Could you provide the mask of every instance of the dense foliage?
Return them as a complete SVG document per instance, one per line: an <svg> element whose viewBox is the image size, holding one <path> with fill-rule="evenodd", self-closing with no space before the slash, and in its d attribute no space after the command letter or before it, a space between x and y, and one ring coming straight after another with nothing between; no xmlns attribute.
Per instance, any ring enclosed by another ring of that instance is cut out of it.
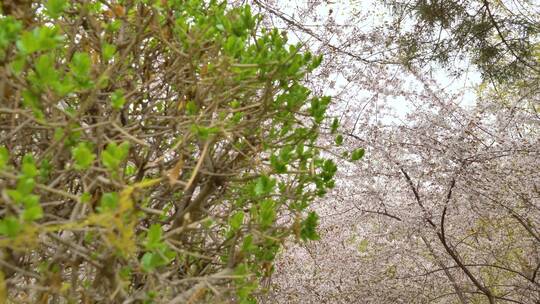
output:
<svg viewBox="0 0 540 304"><path fill-rule="evenodd" d="M77 1L51 0L43 1L2 1L0 32L0 302L27 303L193 303L197 301L254 303L260 279L271 275L274 259L284 239L317 240L317 213L306 211L311 202L334 186L335 162L321 157L317 140L330 98L312 96L301 80L320 64L322 57L300 52L298 46L288 44L284 33L259 27L260 17L252 14L249 6L230 8L224 2L195 0L182 1Z"/></svg>

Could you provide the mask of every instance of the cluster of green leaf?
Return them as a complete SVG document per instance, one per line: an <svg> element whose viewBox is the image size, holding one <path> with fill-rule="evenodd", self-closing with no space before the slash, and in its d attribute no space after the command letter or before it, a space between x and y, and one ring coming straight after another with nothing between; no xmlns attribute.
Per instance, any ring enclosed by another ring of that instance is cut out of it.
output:
<svg viewBox="0 0 540 304"><path fill-rule="evenodd" d="M18 218L14 215L8 215L0 220L0 234L13 238L17 236L24 228L25 223L36 221L43 217L43 211L39 201L40 197L33 192L39 172L36 166L33 156L28 154L23 157L21 165L21 170L19 175L16 180L16 185L14 189L4 189L5 192L13 202L13 207L18 209ZM1 146L0 151L2 160L0 160L0 168L5 167L9 156L7 149Z"/></svg>

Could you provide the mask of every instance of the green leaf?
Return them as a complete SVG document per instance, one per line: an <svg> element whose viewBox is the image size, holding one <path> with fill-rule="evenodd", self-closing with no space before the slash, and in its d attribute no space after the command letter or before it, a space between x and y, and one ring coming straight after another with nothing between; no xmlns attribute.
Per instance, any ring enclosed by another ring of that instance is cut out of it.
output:
<svg viewBox="0 0 540 304"><path fill-rule="evenodd" d="M105 43L102 48L102 54L104 62L107 62L111 60L114 56L116 52L116 46L111 44Z"/></svg>
<svg viewBox="0 0 540 304"><path fill-rule="evenodd" d="M288 172L287 171L287 164L280 160L277 156L273 155L271 155L270 158L270 162L272 167L275 171L275 172L279 174Z"/></svg>
<svg viewBox="0 0 540 304"><path fill-rule="evenodd" d="M24 32L21 37L19 41L17 41L17 45L20 51L26 54L30 54L39 50L39 41L34 36L32 32Z"/></svg>
<svg viewBox="0 0 540 304"><path fill-rule="evenodd" d="M28 221L34 221L42 218L43 216L43 211L42 207L38 204L37 205L33 205L26 208L23 210L22 215L23 220Z"/></svg>
<svg viewBox="0 0 540 304"><path fill-rule="evenodd" d="M42 160L40 164L39 175L42 181L47 181L50 175L52 169L53 169L51 164L50 163L49 159L46 158Z"/></svg>
<svg viewBox="0 0 540 304"><path fill-rule="evenodd" d="M85 192L81 194L80 201L83 203L87 203L91 201L92 196L89 192Z"/></svg>
<svg viewBox="0 0 540 304"><path fill-rule="evenodd" d="M106 30L110 32L114 32L118 31L121 27L122 25L122 21L120 19L116 19L111 22L107 24Z"/></svg>
<svg viewBox="0 0 540 304"><path fill-rule="evenodd" d="M22 56L19 56L11 62L9 66L15 75L20 75L26 64L26 57Z"/></svg>
<svg viewBox="0 0 540 304"><path fill-rule="evenodd" d="M130 163L126 165L124 172L125 176L133 176L137 171L137 166L133 164Z"/></svg>
<svg viewBox="0 0 540 304"><path fill-rule="evenodd" d="M8 216L3 219L0 220L0 235L4 235L11 238L16 237L18 234L22 229L18 219L12 216Z"/></svg>
<svg viewBox="0 0 540 304"><path fill-rule="evenodd" d="M123 107L126 101L125 96L124 98L124 93L122 89L119 89L117 90L111 94L111 104L114 109L119 110Z"/></svg>
<svg viewBox="0 0 540 304"><path fill-rule="evenodd" d="M164 244L163 245L161 241L162 235L162 226L158 224L152 224L149 229L147 233L146 242L145 246L147 250L150 250L162 248Z"/></svg>
<svg viewBox="0 0 540 304"><path fill-rule="evenodd" d="M81 135L82 135L81 131L77 131L69 130L69 133L67 134L67 138L65 141L65 145L69 147L70 147L74 146L80 142ZM67 127L71 129L75 128L80 127L80 125L76 124L71 124Z"/></svg>
<svg viewBox="0 0 540 304"><path fill-rule="evenodd" d="M273 191L273 190L275 186L276 182L275 180L268 177L269 176L262 175L256 180L254 188L254 193L256 196L260 196L268 194Z"/></svg>
<svg viewBox="0 0 540 304"><path fill-rule="evenodd" d="M73 56L71 64L71 69L74 74L79 77L87 77L90 71L91 65L91 59L89 54L85 52L76 52Z"/></svg>
<svg viewBox="0 0 540 304"><path fill-rule="evenodd" d="M58 47L60 42L64 41L64 37L58 34L60 28L55 26L41 26L43 27L36 28L33 32L34 36L37 36L39 43L39 50L45 51L54 49Z"/></svg>
<svg viewBox="0 0 540 304"><path fill-rule="evenodd" d="M33 177L23 176L18 179L17 183L16 190L20 195L21 199L26 195L30 194L33 190L35 186L35 181Z"/></svg>
<svg viewBox="0 0 540 304"><path fill-rule="evenodd" d="M200 139L206 140L211 136L217 134L221 130L217 127L207 127L196 125L192 125L191 127L191 131L197 135Z"/></svg>
<svg viewBox="0 0 540 304"><path fill-rule="evenodd" d="M119 204L119 197L118 193L114 192L110 193L104 193L101 198L99 207L96 209L101 213L106 212L113 211L117 209Z"/></svg>
<svg viewBox="0 0 540 304"><path fill-rule="evenodd" d="M242 243L242 251L245 252L252 252L256 250L257 248L258 247L253 244L253 237L251 234L247 234L249 235L246 235Z"/></svg>
<svg viewBox="0 0 540 304"><path fill-rule="evenodd" d="M55 60L52 54L43 54L36 59L35 65L35 69L40 81L41 81L45 84L49 85L53 85L57 83L59 78L58 73L55 68Z"/></svg>
<svg viewBox="0 0 540 304"><path fill-rule="evenodd" d="M362 148L354 150L351 154L351 161L355 161L359 160L364 156L365 152L366 151Z"/></svg>
<svg viewBox="0 0 540 304"><path fill-rule="evenodd" d="M109 170L113 171L118 168L119 164L119 162L112 153L108 151L104 151L102 154L101 158L103 165L109 169Z"/></svg>
<svg viewBox="0 0 540 304"><path fill-rule="evenodd" d="M55 128L53 138L55 141L59 141L64 137L65 133L65 131L63 129L59 128Z"/></svg>
<svg viewBox="0 0 540 304"><path fill-rule="evenodd" d="M89 78L90 76L90 71L92 63L91 64L91 59L89 54L85 52L76 52L73 57L70 65L71 71L75 79L81 88L88 88L92 86L92 83Z"/></svg>
<svg viewBox="0 0 540 304"><path fill-rule="evenodd" d="M304 241L309 240L316 240L320 239L320 237L316 231L316 226L317 228L319 218L317 214L314 212L310 212L307 217L303 222L302 220L301 227L300 236Z"/></svg>
<svg viewBox="0 0 540 304"><path fill-rule="evenodd" d="M330 98L328 97L323 97L319 98L313 98L311 102L310 114L314 119L317 124L321 123L323 121L328 105L330 102Z"/></svg>
<svg viewBox="0 0 540 304"><path fill-rule="evenodd" d="M25 208L29 208L32 207L39 206L39 198L41 198L37 195L29 194L27 194L23 197L22 202Z"/></svg>
<svg viewBox="0 0 540 304"><path fill-rule="evenodd" d="M22 93L23 98L22 102L24 106L32 110L32 111L34 115L37 119L43 119L44 115L40 108L39 100L38 96L37 96L28 90L24 90Z"/></svg>
<svg viewBox="0 0 540 304"><path fill-rule="evenodd" d="M119 274L120 278L121 278L126 281L130 280L132 276L133 269L129 266L125 266L120 269Z"/></svg>
<svg viewBox="0 0 540 304"><path fill-rule="evenodd" d="M265 200L260 203L259 217L259 222L262 228L265 229L271 226L274 222L276 217L275 204L272 200Z"/></svg>
<svg viewBox="0 0 540 304"><path fill-rule="evenodd" d="M238 277L235 279L236 289L236 295L239 299L238 304L253 304L258 302L252 297L252 293L259 288L258 287L257 280L248 280L247 278L250 273L249 265L244 263L237 265L234 271L234 275Z"/></svg>
<svg viewBox="0 0 540 304"><path fill-rule="evenodd" d="M244 218L244 214L241 210L230 217L229 222L229 224L231 228L231 230L235 232L239 230L243 223Z"/></svg>
<svg viewBox="0 0 540 304"><path fill-rule="evenodd" d="M128 142L124 142L118 146L115 142L112 142L107 145L106 150L102 152L101 158L103 165L109 169L109 170L114 171L118 169L120 164L125 160L128 155L130 146Z"/></svg>
<svg viewBox="0 0 540 304"><path fill-rule="evenodd" d="M340 134L336 136L335 141L336 145L340 146L341 145L343 144L343 136Z"/></svg>
<svg viewBox="0 0 540 304"><path fill-rule="evenodd" d="M158 254L149 252L146 252L141 259L141 263L143 270L149 272L156 268L160 263L161 259Z"/></svg>
<svg viewBox="0 0 540 304"><path fill-rule="evenodd" d="M94 153L92 151L89 144L87 143L79 143L76 147L72 148L72 155L75 161L75 169L80 170L84 170L89 168L92 164L96 157Z"/></svg>
<svg viewBox="0 0 540 304"><path fill-rule="evenodd" d="M318 67L319 67L322 62L323 58L323 57L322 53L321 55L314 57L311 65L311 68L314 69Z"/></svg>
<svg viewBox="0 0 540 304"><path fill-rule="evenodd" d="M327 182L331 181L337 171L337 166L332 160L328 159L324 161L322 167L322 171L320 175L322 179L326 182Z"/></svg>
<svg viewBox="0 0 540 304"><path fill-rule="evenodd" d="M118 158L122 160L122 161L126 159L129 153L130 146L129 142L122 142L118 148L117 155Z"/></svg>
<svg viewBox="0 0 540 304"><path fill-rule="evenodd" d="M16 43L19 50L24 54L31 54L38 51L50 50L56 48L61 41L63 40L63 36L58 35L58 27L41 26L36 28L30 32L24 32Z"/></svg>
<svg viewBox="0 0 540 304"><path fill-rule="evenodd" d="M48 0L45 6L46 8L47 13L51 18L55 19L59 17L67 7L69 3L65 0Z"/></svg>
<svg viewBox="0 0 540 304"><path fill-rule="evenodd" d="M193 100L189 100L186 104L186 114L190 115L194 115L197 114L198 110L198 106L197 105Z"/></svg>
<svg viewBox="0 0 540 304"><path fill-rule="evenodd" d="M22 174L26 177L32 178L38 175L40 173L39 172L35 164L34 158L31 154L27 154L23 157L22 164Z"/></svg>
<svg viewBox="0 0 540 304"><path fill-rule="evenodd" d="M9 159L9 152L5 146L0 146L0 170L4 169L8 163Z"/></svg>
<svg viewBox="0 0 540 304"><path fill-rule="evenodd" d="M166 265L173 259L174 259L175 255L174 251L164 249L157 252L146 252L141 259L141 265L144 271L150 272L157 267L161 266Z"/></svg>
<svg viewBox="0 0 540 304"><path fill-rule="evenodd" d="M9 45L11 43L16 40L17 37L22 28L22 23L14 18L13 16L8 16L0 19L0 60L4 60L6 54L5 50Z"/></svg>
<svg viewBox="0 0 540 304"><path fill-rule="evenodd" d="M338 118L334 118L331 125L331 134L335 134L336 133L338 128L339 128L339 122Z"/></svg>
<svg viewBox="0 0 540 304"><path fill-rule="evenodd" d="M18 203L22 202L23 196L19 191L12 189L7 189L6 192L9 197L15 202Z"/></svg>

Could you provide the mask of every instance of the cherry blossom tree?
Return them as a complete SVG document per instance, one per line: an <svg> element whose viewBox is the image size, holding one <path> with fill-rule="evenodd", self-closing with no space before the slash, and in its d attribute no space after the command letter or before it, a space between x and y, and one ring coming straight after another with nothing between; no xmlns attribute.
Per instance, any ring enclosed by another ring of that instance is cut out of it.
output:
<svg viewBox="0 0 540 304"><path fill-rule="evenodd" d="M342 145L332 151L336 156L362 145L365 149L365 160L359 164L340 162L336 189L315 207L321 214L321 241L304 246L289 246L276 266L272 296L283 303L531 303L540 300L539 270L540 266L539 243L539 154L538 75L535 69L521 65L526 74L516 83L492 83L488 77L474 86L465 85L477 74L466 59L460 62L461 78L454 78L434 62L430 66L400 65L400 47L387 40L397 33L385 27L393 19L382 14L376 23L367 24L369 9L377 11L377 4L331 4L320 1L306 3L256 2L270 14L268 21L296 34L306 47L319 50L330 58L317 76L306 80L313 86L334 95L337 102L332 109L341 126L340 134L332 134L332 125L321 145ZM469 78L466 69L474 72Z"/></svg>

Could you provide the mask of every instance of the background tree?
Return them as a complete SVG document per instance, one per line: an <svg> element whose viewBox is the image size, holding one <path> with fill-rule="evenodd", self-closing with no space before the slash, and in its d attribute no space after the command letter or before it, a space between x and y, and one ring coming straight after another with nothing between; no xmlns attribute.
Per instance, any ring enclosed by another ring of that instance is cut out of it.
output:
<svg viewBox="0 0 540 304"><path fill-rule="evenodd" d="M458 62L467 60L478 66L484 77L497 83L519 79L533 72L537 79L540 68L535 56L540 28L540 12L535 1L491 1L487 0L471 1L441 1L437 0L397 1L384 1L391 8L394 18L390 27L393 33L391 37L397 41L403 62L407 65L413 64L428 65L434 62L440 63L459 73L461 69Z"/></svg>
<svg viewBox="0 0 540 304"><path fill-rule="evenodd" d="M337 163L344 168L337 177L335 191L312 207L321 215L321 243L291 246L278 261L273 298L283 303L526 303L538 301L538 243L536 237L539 225L537 156L538 136L538 59L535 53L537 34L534 30L523 32L517 28L537 27L538 14L531 11L520 15L505 3L487 3L496 22L488 25L489 32L483 43L471 33L455 31L464 20L448 14L451 21L440 36L454 47L438 49L447 53L437 58L436 43L441 21L437 19L430 25L415 11L420 3L433 10L437 3L413 1L393 13L384 9L389 2L345 3L318 1L303 2L257 1L262 10L269 12L268 22L288 30L308 47L321 51L329 59L309 82L338 101L330 110L343 127L341 134L325 133L321 140L328 145L341 141L340 136L366 148L365 162L355 165ZM464 7L468 15L474 9L488 14L482 2L453 2L438 3ZM482 43L498 47L497 53L483 57ZM513 37L511 48L502 42L495 25L504 29L504 37ZM352 148L347 143L333 152L338 154ZM416 51L407 50L410 41L417 43ZM455 44L461 39L469 41L461 46ZM483 78L474 76L475 71L481 71ZM520 17L530 21L521 25ZM447 74L442 65L453 73Z"/></svg>

